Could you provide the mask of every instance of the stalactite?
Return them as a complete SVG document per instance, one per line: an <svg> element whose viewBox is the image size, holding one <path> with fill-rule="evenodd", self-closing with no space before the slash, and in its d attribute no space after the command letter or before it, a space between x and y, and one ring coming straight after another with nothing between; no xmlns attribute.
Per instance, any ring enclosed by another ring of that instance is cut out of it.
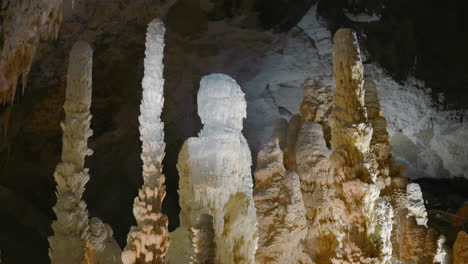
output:
<svg viewBox="0 0 468 264"><path fill-rule="evenodd" d="M168 230L168 217L161 212L162 202L166 194L165 185L165 177L162 173L162 161L165 154L164 131L164 125L160 118L164 102L163 93L164 80L163 75L163 53L165 28L161 20L155 19L148 26L144 66L144 77L142 82L143 90L142 101L140 107L140 138L142 142L143 179L144 183L139 192L139 196L134 199L134 213L137 223L137 227L132 227L128 235L127 244L122 255L122 260L124 264L145 263L163 263L166 252L170 242Z"/></svg>
<svg viewBox="0 0 468 264"><path fill-rule="evenodd" d="M4 0L2 9L6 10L3 19L3 38L4 40L1 53L0 68L0 105L14 100L18 77L22 76L23 92L26 85L27 76L30 70L37 46L41 39L56 39L62 19L62 10L63 0Z"/></svg>
<svg viewBox="0 0 468 264"><path fill-rule="evenodd" d="M64 106L65 114L65 121L60 124L63 130L63 140L62 159L55 171L54 175L57 185L57 202L53 209L58 219L51 224L55 235L49 237L51 263L60 263L81 264L84 259L85 246L89 236L88 214L85 203L82 198L86 183L89 179L88 169L84 168L85 157L93 153L87 146L87 140L92 134L90 127L91 116L89 110L91 101L92 65L92 48L85 42L79 41L72 47L68 69L66 98Z"/></svg>
<svg viewBox="0 0 468 264"><path fill-rule="evenodd" d="M177 167L179 171L179 202L181 207L180 218L181 226L172 233L173 242L167 257L167 263L189 263L190 256L194 255L191 240L191 228L196 226L200 215L207 214L213 216L214 241L216 246L215 263L231 264L238 263L250 264L255 262L255 254L257 247L257 227L256 212L252 198L251 155L246 141L241 132L242 128L242 121L246 116L246 104L243 93L235 80L225 74L214 74L203 77L201 81L197 99L198 103L198 113L204 126L198 137L189 138L184 144L180 153Z"/></svg>
<svg viewBox="0 0 468 264"><path fill-rule="evenodd" d="M255 204L257 211L259 242L259 247L256 254L256 259L257 263L278 263L285 264L289 263L293 264L300 263L306 264L312 262L310 258L304 251L303 241L306 237L307 231L306 213L300 187L299 177L294 171L286 171L283 161L283 153L280 148L278 138L273 138L259 152L257 160L257 167L254 174L256 182L254 193Z"/></svg>

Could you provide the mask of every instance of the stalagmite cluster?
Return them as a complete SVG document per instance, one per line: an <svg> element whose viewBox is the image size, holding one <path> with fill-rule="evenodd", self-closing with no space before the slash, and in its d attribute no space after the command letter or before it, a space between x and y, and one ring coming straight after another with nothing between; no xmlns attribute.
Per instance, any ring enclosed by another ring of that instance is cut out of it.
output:
<svg viewBox="0 0 468 264"><path fill-rule="evenodd" d="M0 62L0 105L14 100L18 77L22 76L23 90L26 84L27 76L30 70L36 49L36 47L41 39L48 39L57 38L62 18L62 5L63 0L4 0L1 7L5 12L2 17L3 21L2 29L3 31L3 43Z"/></svg>
<svg viewBox="0 0 468 264"><path fill-rule="evenodd" d="M356 37L351 30L344 29L336 32L333 50L335 93L318 81L308 80L304 81L304 97L301 107L301 114L292 117L287 128L284 159L278 144L278 139L270 141L259 153L256 174L255 199L258 213L260 243L257 255L259 263L274 263L283 255L294 252L296 259L290 258L277 263L391 263L401 260L405 263L429 263L446 261L442 238L438 238L436 233L426 227L427 215L418 184L406 184L406 180L401 177L401 169L392 157L385 120L382 116L375 86L371 79L364 82L363 68ZM297 232L296 238L303 241L288 240L280 227L292 219L297 224L288 232ZM295 171L299 177L302 199L295 188L286 188L297 183ZM303 251L309 257L298 260ZM299 210L302 201L305 210ZM282 248L277 242L283 243Z"/></svg>
<svg viewBox="0 0 468 264"><path fill-rule="evenodd" d="M213 264L249 264L260 263L295 264L329 263L336 264L369 263L447 263L448 257L444 247L445 239L427 226L428 218L420 187L402 177L402 169L392 156L386 120L382 116L376 86L372 79L364 79L364 70L355 33L348 29L338 30L335 35L333 50L333 74L335 90L317 80L305 79L304 95L299 114L292 116L289 122L283 119L277 121L272 137L259 151L254 175L255 187L251 173L252 159L248 144L242 133L247 105L241 87L233 78L223 74L211 74L202 78L197 97L198 112L203 126L197 137L188 138L180 151L177 165L179 180L180 227L169 235L167 216L162 213L162 203L166 194L162 162L165 155L164 124L161 119L164 100L163 56L165 28L161 19L154 19L147 28L142 100L140 105L139 128L142 143L143 185L134 201L133 211L137 224L130 229L123 253L114 239L112 228L97 218L90 219L82 196L90 176L84 166L85 157L92 154L86 143L92 133L90 126L91 114L92 50L89 44L79 41L72 48L68 70L64 120L62 158L54 173L57 184L57 203L53 208L58 219L52 223L53 236L49 237L50 247L49 255L52 263L91 264L159 264ZM17 77L22 74L24 83L39 39L51 34L57 35L62 0L3 2L7 7L5 37L0 66L0 102L12 100ZM467 234L461 231L454 246L453 263L467 263ZM34 27L37 32L21 36L10 28ZM29 19L12 19L19 9L30 15Z"/></svg>
<svg viewBox="0 0 468 264"><path fill-rule="evenodd" d="M303 241L306 237L307 231L306 213L300 187L299 177L295 171L286 171L283 160L283 153L280 148L278 138L273 137L271 141L265 145L258 155L255 174L255 180L254 197L257 213L259 240L259 245L256 255L256 263L279 263L283 264L290 263L312 263L310 258L304 251Z"/></svg>
<svg viewBox="0 0 468 264"><path fill-rule="evenodd" d="M51 224L55 235L49 238L50 246L50 257L52 263L82 263L89 234L88 213L85 202L81 199L89 178L88 169L84 168L85 157L91 155L92 151L87 146L87 140L92 134L90 127L91 116L89 110L91 102L92 80L92 48L85 42L78 42L72 47L68 69L66 99L64 106L65 114L65 121L61 124L63 131L63 140L62 159L55 171L54 175L57 185L57 202L53 209L58 219Z"/></svg>
<svg viewBox="0 0 468 264"><path fill-rule="evenodd" d="M164 101L163 94L164 90L163 67L163 56L165 28L161 20L155 19L148 25L144 66L143 93L140 109L141 113L139 117L140 125L140 138L142 142L143 179L144 183L134 201L134 214L138 225L131 228L127 241L127 245L122 255L122 260L124 264L145 263L163 263L166 252L170 242L168 230L168 217L161 212L162 202L166 194L165 185L165 177L162 173L162 162L165 153L164 132L164 125L160 118Z"/></svg>
<svg viewBox="0 0 468 264"><path fill-rule="evenodd" d="M351 30L343 29L336 32L334 40L333 55L335 90L332 113L330 118L332 155L331 159L336 186L337 196L335 201L340 207L340 216L344 224L343 229L342 248L337 249L336 256L333 260L338 263L373 262L387 262L391 256L390 236L392 211L389 203L379 199L380 188L377 184L380 177L377 165L371 154L370 146L373 133L373 128L368 119L365 103L365 91L363 85L363 68L355 34Z"/></svg>
<svg viewBox="0 0 468 264"><path fill-rule="evenodd" d="M205 237L213 237L213 241L207 243L215 246L214 254L208 249L207 254L214 255L214 259L204 263L244 263L248 264L255 263L255 254L257 247L257 225L256 212L252 196L251 155L246 141L241 132L243 120L246 116L246 104L243 93L236 81L227 75L219 74L212 74L202 78L197 98L198 104L198 113L204 126L198 137L189 138L184 144L179 155L178 167L180 178L179 183L180 207L181 205L180 220L181 226L172 233L172 242L166 259L167 263L188 263L191 257L201 254L193 251L192 244L193 237L192 228L199 228L205 214L211 216L214 235ZM204 232L211 232L206 227Z"/></svg>

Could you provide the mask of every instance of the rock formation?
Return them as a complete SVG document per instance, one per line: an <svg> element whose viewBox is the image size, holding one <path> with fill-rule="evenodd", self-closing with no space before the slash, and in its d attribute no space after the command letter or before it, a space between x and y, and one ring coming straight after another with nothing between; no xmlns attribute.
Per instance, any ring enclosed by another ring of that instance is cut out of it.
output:
<svg viewBox="0 0 468 264"><path fill-rule="evenodd" d="M216 248L213 263L244 263L248 264L255 263L255 254L257 247L257 225L256 212L252 198L251 155L246 141L241 132L243 120L246 116L246 104L243 93L236 81L227 75L219 74L212 74L202 78L197 98L199 115L204 126L198 137L189 138L184 144L179 155L178 168L180 177L179 184L179 202L181 207L180 218L180 227L172 233L172 245L168 252L167 263L188 263L190 258L194 254L192 246L192 236L190 231L193 227L197 227L202 215L210 215L213 219L214 243Z"/></svg>
<svg viewBox="0 0 468 264"><path fill-rule="evenodd" d="M141 113L139 117L140 125L140 138L142 142L143 179L144 183L139 192L139 196L134 199L134 213L137 223L137 227L132 227L128 235L127 244L122 255L122 260L124 264L145 263L163 263L166 252L170 242L168 230L168 218L161 212L162 202L166 194L165 185L165 177L162 173L162 162L165 153L164 132L164 125L160 117L164 101L163 94L164 90L163 67L163 53L165 28L161 20L155 19L148 25L144 66L144 77L142 82L143 94L140 109Z"/></svg>
<svg viewBox="0 0 468 264"><path fill-rule="evenodd" d="M340 220L340 212L336 210L336 206L334 202L336 198L336 191L334 185L334 180L331 168L330 157L331 151L326 147L322 127L320 124L313 122L307 122L302 125L297 141L296 155L298 167L298 171L301 181L301 189L307 214L308 226L309 229L306 241L307 252L315 262L322 263L326 263L336 254L335 252L339 245L342 235L338 233L343 228L343 224Z"/></svg>
<svg viewBox="0 0 468 264"><path fill-rule="evenodd" d="M379 198L380 190L378 183L378 166L372 158L370 147L373 131L372 124L368 121L367 110L365 104L365 91L363 85L363 69L356 37L352 30L343 29L336 32L333 46L334 78L336 88L333 103L333 109L330 117L332 154L331 158L334 176L337 186L337 205L340 204L341 218L346 227L343 231L343 247L339 249L334 259L335 263L374 262L384 263L389 261L392 253L390 240L392 211L389 203Z"/></svg>
<svg viewBox="0 0 468 264"><path fill-rule="evenodd" d="M256 263L281 263L285 264L289 263L293 264L300 263L312 263L311 259L304 251L303 241L306 237L307 231L306 213L300 187L299 176L293 171L286 171L283 161L283 153L280 148L278 138L273 137L271 141L265 145L258 155L255 174L255 180L254 197L257 213L259 240L259 245L256 255Z"/></svg>
<svg viewBox="0 0 468 264"><path fill-rule="evenodd" d="M379 184L384 188L389 187L392 183L392 179L394 179L394 185L398 182L395 181L401 181L401 176L403 169L402 167L397 165L395 160L391 154L392 148L389 141L390 137L387 130L387 124L386 120L383 116L378 97L376 83L371 79L366 79L364 83L365 97L365 102L368 119L372 126L373 132L371 142L371 154L374 155L373 159L377 162L378 168ZM392 187L398 187L397 185Z"/></svg>
<svg viewBox="0 0 468 264"><path fill-rule="evenodd" d="M199 221L197 225L192 228L192 243L194 254L191 258L191 263L196 264L209 264L214 262L216 251L216 246L214 240L213 217L207 214L199 216Z"/></svg>
<svg viewBox="0 0 468 264"><path fill-rule="evenodd" d="M104 223L99 219L94 217L90 219L89 224L89 240L87 246L86 257L86 261L82 264L121 264L121 250L119 246L116 242L113 237L113 232L110 226Z"/></svg>
<svg viewBox="0 0 468 264"><path fill-rule="evenodd" d="M412 183L407 185L405 193L398 189L394 189L389 198L392 203L393 209L395 213L392 236L393 254L395 258L405 263L447 263L447 253L443 245L444 237L439 235L431 228L427 228L427 214L422 195L421 190L418 184Z"/></svg>
<svg viewBox="0 0 468 264"><path fill-rule="evenodd" d="M4 40L1 53L0 68L0 105L14 100L18 77L22 76L23 91L26 84L27 76L30 70L36 49L40 39L48 39L57 38L58 33L62 18L62 0L3 0L1 8L6 12L2 15L3 23L2 27Z"/></svg>
<svg viewBox="0 0 468 264"><path fill-rule="evenodd" d="M468 235L467 233L463 231L459 231L455 242L453 248L453 264L464 264L468 263Z"/></svg>
<svg viewBox="0 0 468 264"><path fill-rule="evenodd" d="M89 110L91 101L92 65L92 49L86 42L78 41L71 50L68 69L66 98L64 106L65 114L65 121L61 124L63 131L62 161L57 165L54 175L57 186L57 202L53 209L58 219L52 223L53 236L49 237L51 263L63 263L80 264L84 261L86 245L89 235L88 213L85 202L81 199L89 178L88 169L84 168L85 157L93 153L87 146L87 140L92 134L90 127L91 116Z"/></svg>

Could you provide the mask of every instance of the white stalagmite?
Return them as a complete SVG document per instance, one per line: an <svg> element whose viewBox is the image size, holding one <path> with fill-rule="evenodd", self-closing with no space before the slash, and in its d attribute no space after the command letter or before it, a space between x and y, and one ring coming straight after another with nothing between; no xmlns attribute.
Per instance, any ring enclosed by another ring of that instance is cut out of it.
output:
<svg viewBox="0 0 468 264"><path fill-rule="evenodd" d="M140 108L141 113L139 117L140 125L140 138L142 142L143 177L144 183L139 192L139 196L135 198L133 211L137 222L137 226L132 227L128 235L127 244L122 255L122 260L124 264L143 263L163 263L166 252L170 242L168 230L168 218L161 212L162 202L166 193L164 182L166 177L162 174L162 161L165 154L164 131L164 125L160 117L164 103L163 92L164 81L163 76L163 56L165 28L161 20L156 19L148 24L146 39L146 47L144 65L144 77L142 82L143 92Z"/></svg>
<svg viewBox="0 0 468 264"><path fill-rule="evenodd" d="M286 171L283 161L283 153L280 148L278 139L273 137L259 152L257 160L257 167L254 174L256 182L254 190L255 205L257 210L259 241L259 246L256 255L256 259L257 263L265 263L292 264L301 263L303 264L312 263L311 259L304 251L303 241L306 237L307 233L306 211L304 205L301 192L299 177L294 171Z"/></svg>
<svg viewBox="0 0 468 264"><path fill-rule="evenodd" d="M164 48L164 34L166 30L163 23L160 19L155 19L149 23L146 35L145 70L142 84L143 88L143 95L140 106L140 137L142 144L141 158L143 162L143 184L133 206L133 211L138 225L132 227L127 238L127 245L122 254L122 260L124 264L143 263L164 263L164 259L170 241L169 236L167 216L161 212L162 202L166 194L165 179L162 169L165 145L164 140L164 124L161 120L161 114L164 102L163 54Z"/></svg>
<svg viewBox="0 0 468 264"><path fill-rule="evenodd" d="M0 67L0 104L13 101L19 76L22 76L23 89L25 87L28 73L29 73L36 49L40 39L53 39L57 38L59 29L62 19L62 10L63 0L3 0L1 9L7 9L2 16L3 20L2 28L4 41L1 52Z"/></svg>
<svg viewBox="0 0 468 264"><path fill-rule="evenodd" d="M242 263L251 264L255 263L255 254L257 247L257 225L256 212L252 196L251 155L246 140L241 132L243 120L246 116L246 104L243 93L235 80L225 74L212 74L202 78L198 95L198 112L204 126L198 137L189 138L184 144L179 155L178 168L180 177L179 188L181 210L180 215L180 227L171 234L172 241L166 261L173 264L188 263L193 255L191 228L198 226L200 215L210 215L213 219L213 223L215 250L215 258L211 263L227 264Z"/></svg>
<svg viewBox="0 0 468 264"><path fill-rule="evenodd" d="M52 223L53 236L49 237L50 247L49 253L52 264L68 263L73 264L81 264L84 259L85 249L89 234L88 214L85 203L82 199L82 195L85 189L85 185L89 179L88 169L84 168L85 156L93 154L87 145L87 140L92 134L90 127L91 116L89 111L92 91L92 50L88 43L80 41L75 44L71 50L68 69L66 98L64 106L65 114L65 121L60 124L63 130L63 140L62 159L56 168L54 175L57 185L57 202L53 209L58 219Z"/></svg>

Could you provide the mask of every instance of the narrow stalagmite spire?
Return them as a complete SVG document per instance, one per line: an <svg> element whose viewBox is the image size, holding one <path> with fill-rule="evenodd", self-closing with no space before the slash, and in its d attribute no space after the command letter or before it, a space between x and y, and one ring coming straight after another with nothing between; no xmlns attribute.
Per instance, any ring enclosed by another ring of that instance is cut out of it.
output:
<svg viewBox="0 0 468 264"><path fill-rule="evenodd" d="M85 185L89 179L88 169L84 168L85 156L93 154L87 146L87 140L92 134L90 127L91 116L89 110L91 101L92 65L92 50L88 43L79 40L73 47L71 51L68 68L66 98L64 106L65 114L65 121L60 124L63 130L63 138L62 159L56 168L54 175L57 185L57 202L53 209L58 219L52 223L53 236L49 237L50 249L49 253L52 264L68 263L73 264L81 264L84 258L85 249L89 234L88 214L85 203L82 199L82 195L85 189Z"/></svg>
<svg viewBox="0 0 468 264"><path fill-rule="evenodd" d="M161 20L155 19L148 25L144 66L144 77L142 82L143 92L140 108L141 113L139 117L140 125L140 138L142 142L143 177L144 183L139 191L139 195L135 198L133 211L137 222L137 226L132 227L127 239L127 244L122 255L122 260L124 264L139 263L163 263L169 243L168 226L168 218L161 212L162 202L166 194L165 185L165 177L162 173L162 161L165 155L164 130L164 125L160 118L164 102L163 93L164 80L163 75L163 53L165 28Z"/></svg>

